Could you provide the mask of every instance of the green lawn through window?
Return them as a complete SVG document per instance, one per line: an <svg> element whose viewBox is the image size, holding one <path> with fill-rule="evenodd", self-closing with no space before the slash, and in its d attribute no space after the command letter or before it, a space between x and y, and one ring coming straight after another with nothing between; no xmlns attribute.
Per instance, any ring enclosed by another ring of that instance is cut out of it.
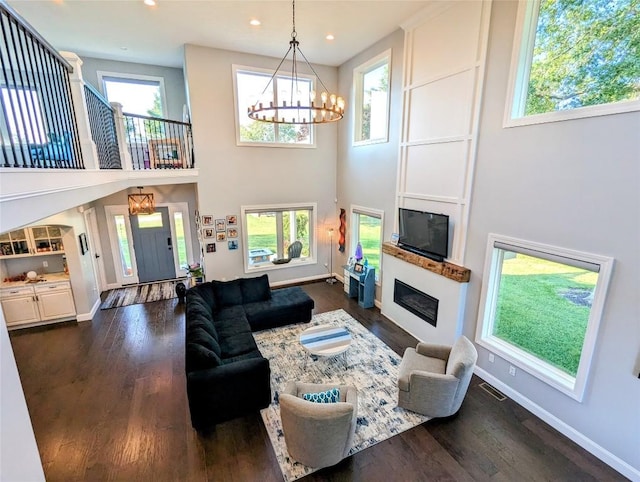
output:
<svg viewBox="0 0 640 482"><path fill-rule="evenodd" d="M573 376L577 373L593 296L598 274L590 271L525 255L505 252L495 316L494 335L540 358Z"/></svg>

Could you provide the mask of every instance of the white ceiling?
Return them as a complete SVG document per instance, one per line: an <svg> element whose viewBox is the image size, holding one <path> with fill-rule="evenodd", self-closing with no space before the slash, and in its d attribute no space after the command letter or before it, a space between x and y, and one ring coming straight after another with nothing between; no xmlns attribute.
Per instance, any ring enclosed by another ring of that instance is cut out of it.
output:
<svg viewBox="0 0 640 482"><path fill-rule="evenodd" d="M140 0L8 0L9 4L58 50L68 50L83 56L177 67L183 67L183 44L194 44L282 58L288 48L292 27L292 10L290 1L276 0L157 0L156 7L148 7ZM298 0L296 4L296 30L302 51L312 63L338 66L393 31L427 5L428 1L379 0L365 1ZM249 22L254 17L263 23L258 27L249 26ZM330 42L324 38L330 33L336 37Z"/></svg>

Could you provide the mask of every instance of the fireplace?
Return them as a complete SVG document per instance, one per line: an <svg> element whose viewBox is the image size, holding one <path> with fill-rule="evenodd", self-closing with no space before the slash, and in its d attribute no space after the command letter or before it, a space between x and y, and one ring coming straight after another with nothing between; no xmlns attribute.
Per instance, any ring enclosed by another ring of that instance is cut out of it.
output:
<svg viewBox="0 0 640 482"><path fill-rule="evenodd" d="M435 327L437 326L437 322L438 306L439 300L395 278L394 291L394 302Z"/></svg>

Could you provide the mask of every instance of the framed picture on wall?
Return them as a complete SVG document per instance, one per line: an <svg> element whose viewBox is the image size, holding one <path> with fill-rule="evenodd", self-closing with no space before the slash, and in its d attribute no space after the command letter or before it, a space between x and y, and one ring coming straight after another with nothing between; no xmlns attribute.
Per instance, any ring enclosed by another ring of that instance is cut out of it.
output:
<svg viewBox="0 0 640 482"><path fill-rule="evenodd" d="M227 215L226 217L226 221L229 226L235 226L237 223L237 216L235 215Z"/></svg>
<svg viewBox="0 0 640 482"><path fill-rule="evenodd" d="M217 232L224 231L226 230L226 224L225 219L216 219L215 222L215 228Z"/></svg>
<svg viewBox="0 0 640 482"><path fill-rule="evenodd" d="M215 234L214 233L214 229L212 228L206 228L203 230L203 234L205 238L213 238Z"/></svg>
<svg viewBox="0 0 640 482"><path fill-rule="evenodd" d="M216 233L216 240L220 242L221 242L226 240L226 233L224 232L220 232Z"/></svg>
<svg viewBox="0 0 640 482"><path fill-rule="evenodd" d="M88 252L88 245L87 238L85 233L81 233L79 236L79 241L81 253L83 255Z"/></svg>
<svg viewBox="0 0 640 482"><path fill-rule="evenodd" d="M237 238L238 236L238 232L236 228L229 228L227 231L227 237L230 238Z"/></svg>
<svg viewBox="0 0 640 482"><path fill-rule="evenodd" d="M203 226L208 226L213 225L213 216L209 215L203 215L202 218L202 222Z"/></svg>
<svg viewBox="0 0 640 482"><path fill-rule="evenodd" d="M208 253L212 253L216 252L216 244L214 243L207 243L206 248L206 252Z"/></svg>
<svg viewBox="0 0 640 482"><path fill-rule="evenodd" d="M228 249L231 250L237 250L238 248L238 241L236 240L229 240L228 243Z"/></svg>

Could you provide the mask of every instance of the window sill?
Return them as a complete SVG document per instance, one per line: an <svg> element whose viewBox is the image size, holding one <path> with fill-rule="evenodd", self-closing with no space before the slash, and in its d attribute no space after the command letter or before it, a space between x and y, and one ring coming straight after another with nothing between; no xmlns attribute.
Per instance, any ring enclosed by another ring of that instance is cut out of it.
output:
<svg viewBox="0 0 640 482"><path fill-rule="evenodd" d="M534 377L574 399L581 403L583 396L584 388L579 388L580 384L577 379L553 366L497 337L493 336L480 337L475 340L479 345L496 354L508 362Z"/></svg>
<svg viewBox="0 0 640 482"><path fill-rule="evenodd" d="M503 124L504 128L516 127L529 125L542 124L562 121L617 114L631 112L640 111L640 99L633 101L623 101L614 103L583 107L569 110L557 111L527 116L512 118L508 113Z"/></svg>
<svg viewBox="0 0 640 482"><path fill-rule="evenodd" d="M288 263L280 264L274 264L271 262L266 262L254 265L249 266L245 266L245 274L260 272L265 272L290 268L295 268L317 264L316 260L312 258L308 258L304 259L295 259Z"/></svg>

